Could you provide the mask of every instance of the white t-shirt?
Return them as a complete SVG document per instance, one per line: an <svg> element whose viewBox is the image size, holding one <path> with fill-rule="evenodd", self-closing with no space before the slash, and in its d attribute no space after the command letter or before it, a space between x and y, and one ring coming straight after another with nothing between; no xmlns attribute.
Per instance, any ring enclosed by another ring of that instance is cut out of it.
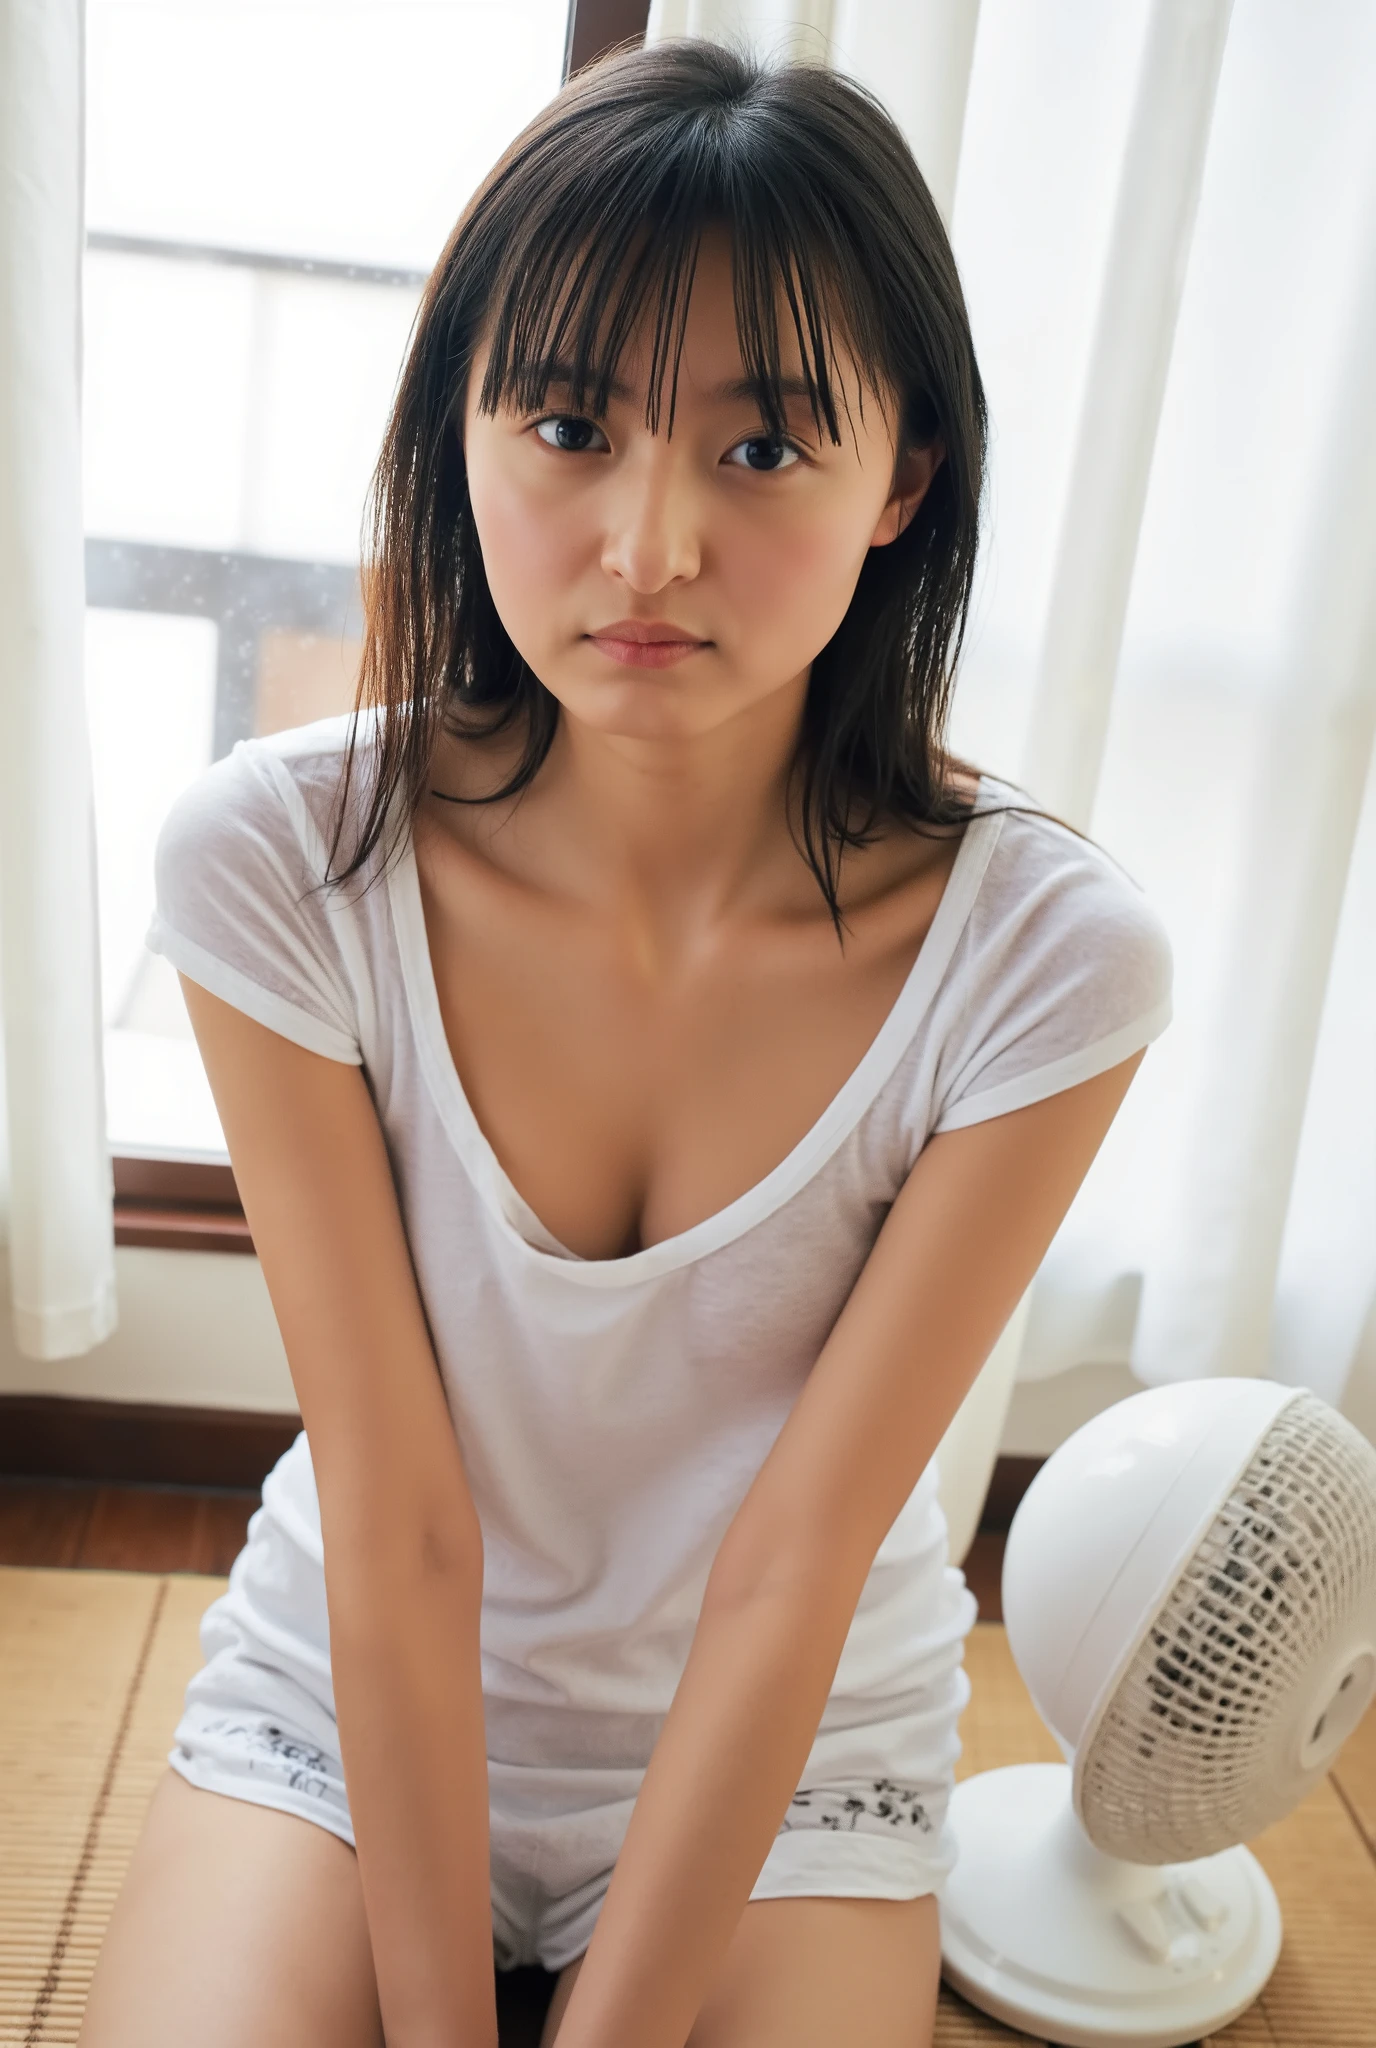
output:
<svg viewBox="0 0 1376 2048"><path fill-rule="evenodd" d="M1161 921L1135 883L1101 850L1045 817L1005 811L969 823L930 930L883 1027L829 1106L775 1170L727 1207L679 1235L622 1259L584 1260L558 1242L516 1192L475 1120L443 1032L410 836L381 882L303 893L323 875L327 823L349 722L348 715L238 745L179 796L162 829L156 855L157 908L147 942L187 976L290 1040L331 1059L363 1064L386 1138L412 1259L486 1545L481 1657L489 1713L553 1708L596 1716L666 1713L687 1655L707 1575L720 1540L790 1411L926 1138L1026 1105L1114 1066L1157 1036L1170 1019L1171 948ZM822 1726L872 1720L958 1651L972 1611L958 1575L948 1570L930 1466L883 1543L860 1599ZM304 1531L320 1528L305 1440L278 1470ZM986 775L978 807L1032 798ZM921 1328L913 1330L913 1372L923 1371Z"/></svg>

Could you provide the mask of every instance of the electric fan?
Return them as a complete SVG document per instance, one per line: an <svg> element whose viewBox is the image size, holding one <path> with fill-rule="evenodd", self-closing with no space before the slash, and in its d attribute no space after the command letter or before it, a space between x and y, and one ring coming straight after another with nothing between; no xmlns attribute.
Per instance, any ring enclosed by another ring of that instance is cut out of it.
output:
<svg viewBox="0 0 1376 2048"><path fill-rule="evenodd" d="M956 1787L950 1814L960 1853L941 1905L943 1968L958 1992L999 2020L1066 2048L1178 2048L1224 2026L1260 1993L1280 1951L1280 1913L1268 1879L1243 1842L1286 1814L1330 1765L1376 1691L1376 1448L1321 1399L1271 1382L1231 1379L1180 1383L1131 1396L1082 1427L1044 1465L1021 1503L1007 1541L1002 1591L1010 1648L1037 1707L1069 1761L979 1773Z"/></svg>

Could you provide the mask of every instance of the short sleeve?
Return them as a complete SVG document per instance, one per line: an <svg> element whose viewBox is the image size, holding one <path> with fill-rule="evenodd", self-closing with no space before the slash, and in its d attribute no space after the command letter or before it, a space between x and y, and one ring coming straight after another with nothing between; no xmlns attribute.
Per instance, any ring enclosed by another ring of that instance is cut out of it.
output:
<svg viewBox="0 0 1376 2048"><path fill-rule="evenodd" d="M310 824L304 805L280 784L290 770L249 742L244 742L198 777L175 801L160 830L155 853L156 909L145 940L150 950L167 958L178 971L272 1030L309 1050L340 1062L361 1064L356 1005L327 888L302 842Z"/></svg>
<svg viewBox="0 0 1376 2048"><path fill-rule="evenodd" d="M967 927L968 946L953 985L959 989L957 1017L939 1061L932 1134L963 1127L1028 1105L1104 1072L1142 1049L1165 1029L1172 1015L1173 952L1164 923L1140 888L1100 849L1053 824L1040 834L1023 830L1008 835L1003 888L996 884Z"/></svg>

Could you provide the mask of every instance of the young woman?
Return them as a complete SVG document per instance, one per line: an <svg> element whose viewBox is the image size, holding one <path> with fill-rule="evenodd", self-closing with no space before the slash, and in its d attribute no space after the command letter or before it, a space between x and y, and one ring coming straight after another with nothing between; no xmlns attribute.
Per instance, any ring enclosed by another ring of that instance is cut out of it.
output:
<svg viewBox="0 0 1376 2048"><path fill-rule="evenodd" d="M970 588L982 473L983 399L951 251L908 148L876 101L845 78L684 41L617 56L576 77L512 146L464 213L426 291L378 471L360 713L241 744L178 800L160 840L154 945L179 968L297 1388L306 1431L270 1476L226 1595L210 1609L174 1752L113 1920L82 2035L87 2048L492 2048L495 1969L535 1960L561 1973L543 2040L582 2048L907 2048L931 2037L938 1968L936 1894L956 1852L945 1823L973 1602L947 1559L931 1456L1053 1237L1169 1005L1170 951L1158 917L1100 848L945 752L940 741Z"/></svg>

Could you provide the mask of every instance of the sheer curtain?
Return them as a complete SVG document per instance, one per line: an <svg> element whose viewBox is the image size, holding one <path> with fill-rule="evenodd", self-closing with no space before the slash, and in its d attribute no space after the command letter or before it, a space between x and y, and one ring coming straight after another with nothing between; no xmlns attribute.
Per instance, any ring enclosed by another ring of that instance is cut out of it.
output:
<svg viewBox="0 0 1376 2048"><path fill-rule="evenodd" d="M1040 1380L1084 1364L1121 1364L1145 1381L1250 1373L1308 1385L1376 1427L1376 574L1376 8L1254 0L1230 13L1226 0L982 0L655 0L649 34L732 36L854 72L900 119L951 223L990 399L994 435L985 557L951 735L955 745L1097 837L1145 887L1171 927L1177 967L1175 1021L1153 1050L1031 1289L1017 1342L1019 1378Z"/></svg>
<svg viewBox="0 0 1376 2048"><path fill-rule="evenodd" d="M29 1357L57 1358L90 1350L115 1328L112 1192L103 1103L92 781L82 677L83 573L78 404L81 229L81 7L78 0L0 0L0 997L5 1085L0 1102L0 1235L7 1236L12 1314L17 1345Z"/></svg>

